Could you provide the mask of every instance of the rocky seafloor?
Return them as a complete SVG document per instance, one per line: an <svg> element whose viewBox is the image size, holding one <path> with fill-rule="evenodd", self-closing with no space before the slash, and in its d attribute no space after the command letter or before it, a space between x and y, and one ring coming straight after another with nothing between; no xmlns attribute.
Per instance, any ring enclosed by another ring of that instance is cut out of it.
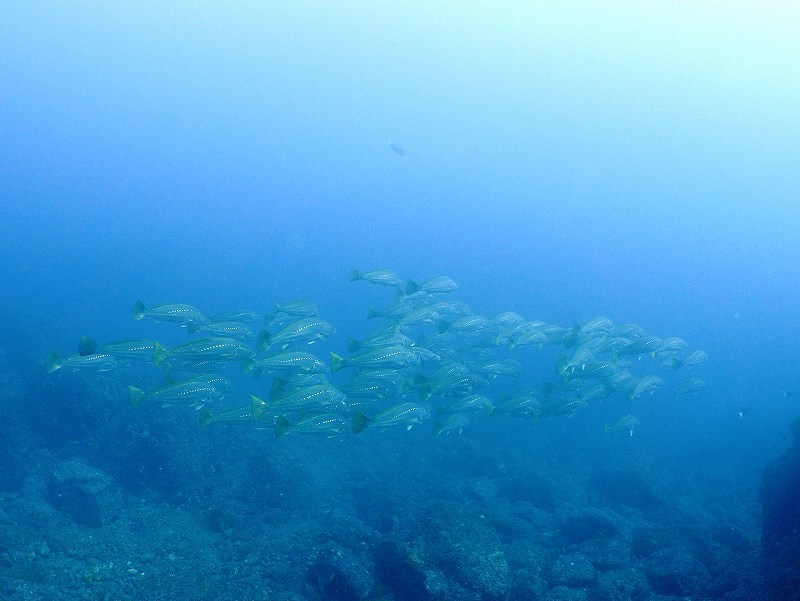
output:
<svg viewBox="0 0 800 601"><path fill-rule="evenodd" d="M592 424L564 420L534 425L523 420L486 420L468 433L434 438L427 429L374 431L334 438L288 436L276 441L270 430L197 426L196 414L147 406L132 411L120 382L26 376L11 371L2 375L0 443L0 598L8 601L66 599L325 600L652 601L723 599L729 601L767 598L762 569L758 475L730 464L676 455L668 449L623 436L607 437Z"/></svg>

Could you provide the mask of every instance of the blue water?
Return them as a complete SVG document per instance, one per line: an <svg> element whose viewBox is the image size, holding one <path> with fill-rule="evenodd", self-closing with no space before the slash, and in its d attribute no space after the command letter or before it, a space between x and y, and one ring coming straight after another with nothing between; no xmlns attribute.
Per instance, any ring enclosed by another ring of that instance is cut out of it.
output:
<svg viewBox="0 0 800 601"><path fill-rule="evenodd" d="M129 319L132 303L190 302L208 314L242 306L266 313L275 302L311 298L338 333L318 350L343 350L348 337L367 333L366 309L391 302L391 292L348 280L349 269L389 268L417 281L445 273L460 284L455 297L485 316L508 310L567 327L603 314L616 323L636 323L657 336L679 336L711 357L698 371L708 386L698 395L674 400L668 391L635 407L642 422L628 450L691 465L708 460L756 480L763 465L786 447L789 423L800 413L797 326L800 321L800 186L799 39L792 7L669 3L593 5L577 2L493 8L451 3L236 3L223 5L9 3L0 22L0 312L4 369L47 381L43 358L50 350L70 355L84 333L102 341L166 335L166 324L144 326ZM529 434L525 422L502 425L486 417L473 434L481 445L525 448ZM620 409L583 421L553 420L553 433L601 433L603 420L629 411ZM523 354L535 373L551 371L553 356L542 362ZM386 438L401 451L407 442L393 433ZM673 390L680 378L665 374Z"/></svg>

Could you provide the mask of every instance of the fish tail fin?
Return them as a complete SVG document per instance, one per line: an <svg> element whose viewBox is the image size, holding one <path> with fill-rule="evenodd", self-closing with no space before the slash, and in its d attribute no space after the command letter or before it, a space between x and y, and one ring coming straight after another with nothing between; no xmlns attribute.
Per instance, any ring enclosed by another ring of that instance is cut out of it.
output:
<svg viewBox="0 0 800 601"><path fill-rule="evenodd" d="M362 279L362 274L357 269L353 268L350 271L350 281L356 281Z"/></svg>
<svg viewBox="0 0 800 601"><path fill-rule="evenodd" d="M49 374L59 369L62 365L59 356L54 353L55 352L50 352L46 359L46 368Z"/></svg>
<svg viewBox="0 0 800 601"><path fill-rule="evenodd" d="M364 430L369 424L370 420L367 416L360 411L357 410L354 415L352 419L352 430L354 434L357 434Z"/></svg>
<svg viewBox="0 0 800 601"><path fill-rule="evenodd" d="M370 319L374 318L378 316L379 316L378 310L371 308L369 308L367 314L367 318Z"/></svg>
<svg viewBox="0 0 800 601"><path fill-rule="evenodd" d="M489 400L484 406L487 415L492 415L495 411L495 407Z"/></svg>
<svg viewBox="0 0 800 601"><path fill-rule="evenodd" d="M409 295L419 290L419 285L415 282L413 280L409 279L407 282L406 289L406 294Z"/></svg>
<svg viewBox="0 0 800 601"><path fill-rule="evenodd" d="M251 372L254 368L255 364L255 360L251 357L242 360L241 365L241 369L243 373L247 373Z"/></svg>
<svg viewBox="0 0 800 601"><path fill-rule="evenodd" d="M133 386L129 386L129 400L131 407L136 407L142 403L143 399L145 394L143 390Z"/></svg>
<svg viewBox="0 0 800 601"><path fill-rule="evenodd" d="M442 429L442 425L440 421L438 419L434 424L432 429L434 437L438 437L441 433Z"/></svg>
<svg viewBox="0 0 800 601"><path fill-rule="evenodd" d="M449 330L451 325L451 324L444 320L440 320L438 326L438 330L439 334L443 334Z"/></svg>
<svg viewBox="0 0 800 601"><path fill-rule="evenodd" d="M145 315L146 309L144 304L139 300L137 300L132 310L132 316L134 320L141 320Z"/></svg>
<svg viewBox="0 0 800 601"><path fill-rule="evenodd" d="M81 356L85 356L97 353L99 348L98 344L88 336L82 336L79 343L78 351Z"/></svg>
<svg viewBox="0 0 800 601"><path fill-rule="evenodd" d="M264 353L268 348L271 344L271 337L268 331L263 328L259 333L256 344L258 353Z"/></svg>
<svg viewBox="0 0 800 601"><path fill-rule="evenodd" d="M191 321L186 324L186 327L187 333L191 334L196 333L199 329L201 324L195 321Z"/></svg>
<svg viewBox="0 0 800 601"><path fill-rule="evenodd" d="M277 439L287 434L292 424L283 416L278 416L274 424L274 432Z"/></svg>
<svg viewBox="0 0 800 601"><path fill-rule="evenodd" d="M168 354L168 350L164 346L157 342L154 343L153 361L155 366L159 365L167 358Z"/></svg>
<svg viewBox="0 0 800 601"><path fill-rule="evenodd" d="M676 358L672 358L671 368L672 366L673 370L676 370L684 365L684 362L681 360Z"/></svg>
<svg viewBox="0 0 800 601"><path fill-rule="evenodd" d="M199 424L201 429L205 429L213 419L213 414L209 410L205 408L201 410L199 417Z"/></svg>
<svg viewBox="0 0 800 601"><path fill-rule="evenodd" d="M266 409L266 402L260 398L255 396L256 395L251 395L251 411L255 420L259 420L263 415Z"/></svg>
<svg viewBox="0 0 800 601"><path fill-rule="evenodd" d="M330 356L330 362L331 372L335 373L345 367L345 359L341 356L331 351Z"/></svg>
<svg viewBox="0 0 800 601"><path fill-rule="evenodd" d="M611 431L611 427L606 423L604 423L604 433L607 437Z"/></svg>
<svg viewBox="0 0 800 601"><path fill-rule="evenodd" d="M347 344L348 350L351 354L352 353L359 349L363 347L362 343L352 338L348 338L348 342Z"/></svg>

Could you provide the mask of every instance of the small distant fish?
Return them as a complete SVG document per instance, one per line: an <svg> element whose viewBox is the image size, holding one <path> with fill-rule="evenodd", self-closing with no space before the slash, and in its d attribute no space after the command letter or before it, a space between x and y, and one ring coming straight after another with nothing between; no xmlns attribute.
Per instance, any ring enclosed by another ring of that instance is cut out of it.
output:
<svg viewBox="0 0 800 601"><path fill-rule="evenodd" d="M405 346L387 346L367 350L347 358L341 356L333 352L330 353L331 360L330 364L332 374L346 367L399 369L419 364L419 358Z"/></svg>
<svg viewBox="0 0 800 601"><path fill-rule="evenodd" d="M303 318L315 317L319 315L319 311L317 307L313 302L305 300L296 300L274 305L272 313L267 315L265 319L268 325L276 325L283 324Z"/></svg>
<svg viewBox="0 0 800 601"><path fill-rule="evenodd" d="M160 365L167 358L193 362L212 361L210 362L241 361L252 358L255 353L250 348L245 346L240 341L233 339L220 337L218 338L209 338L196 340L171 349L166 348L157 342L154 343L153 361L156 366Z"/></svg>
<svg viewBox="0 0 800 601"><path fill-rule="evenodd" d="M346 395L329 384L318 384L292 391L267 403L262 401L258 397L250 396L254 403L263 403L264 408L277 412L286 412L311 410L343 404Z"/></svg>
<svg viewBox="0 0 800 601"><path fill-rule="evenodd" d="M193 306L186 304L178 304L178 303L158 305L147 309L141 301L137 301L132 310L133 319L138 321L145 317L151 317L157 321L168 321L180 323L181 325L209 323L209 319Z"/></svg>
<svg viewBox="0 0 800 601"><path fill-rule="evenodd" d="M396 143L393 142L389 144L389 148L396 154L400 156L405 156L406 154L405 150Z"/></svg>
<svg viewBox="0 0 800 601"><path fill-rule="evenodd" d="M406 288L406 294L410 295L420 291L426 294L438 294L450 292L457 289L458 285L449 276L437 276L426 281L421 284L418 284L412 280L408 280Z"/></svg>
<svg viewBox="0 0 800 601"><path fill-rule="evenodd" d="M381 269L363 272L353 268L350 273L350 281L364 280L374 284L398 288L402 287L402 280L399 275L393 271L386 269Z"/></svg>
<svg viewBox="0 0 800 601"><path fill-rule="evenodd" d="M640 421L634 416L629 414L621 417L609 426L607 423L605 426L605 433L614 432L628 432L630 436L633 436L634 430L640 425Z"/></svg>
<svg viewBox="0 0 800 601"><path fill-rule="evenodd" d="M146 401L159 402L162 406L179 405L184 405L199 408L210 402L221 399L223 395L219 389L207 381L197 381L191 380L166 385L148 392L133 386L129 386L129 399L131 407L135 407Z"/></svg>
<svg viewBox="0 0 800 601"><path fill-rule="evenodd" d="M232 338L244 341L248 341L254 339L255 335L243 322L237 321L225 321L215 322L213 321L206 324L197 324L193 323L187 324L187 332L191 334L200 331L216 336L223 337Z"/></svg>
<svg viewBox="0 0 800 601"><path fill-rule="evenodd" d="M282 415L277 417L274 426L274 431L276 438L280 438L290 432L306 434L313 434L317 433L326 434L330 436L343 433L345 429L347 421L345 417L335 413L323 413L304 417L292 423Z"/></svg>
<svg viewBox="0 0 800 601"><path fill-rule="evenodd" d="M460 434L470 421L466 415L462 413L451 413L436 421L433 427L433 432L434 436L438 436L443 433L449 434L454 431L456 431Z"/></svg>
<svg viewBox="0 0 800 601"><path fill-rule="evenodd" d="M244 371L252 371L256 377L260 377L261 373L265 371L273 373L278 372L286 374L317 374L327 371L327 365L314 355L310 353L301 351L289 351L271 355L259 360L251 360L244 362L242 367Z"/></svg>
<svg viewBox="0 0 800 601"><path fill-rule="evenodd" d="M325 321L316 317L308 317L291 322L274 335L270 335L266 330L262 330L258 337L257 348L259 353L265 352L270 346L279 345L284 348L291 344L298 343L311 343L327 338L335 333L335 327Z"/></svg>
<svg viewBox="0 0 800 601"><path fill-rule="evenodd" d="M706 385L704 381L697 377L695 377L682 382L676 393L676 398L683 395L692 395L704 389Z"/></svg>
<svg viewBox="0 0 800 601"><path fill-rule="evenodd" d="M648 375L638 380L638 381L629 395L629 401L645 393L652 394L663 384L663 380L659 376Z"/></svg>
<svg viewBox="0 0 800 601"><path fill-rule="evenodd" d="M214 414L205 407L200 411L199 422L201 428L205 428L211 423L217 422L228 425L231 424L238 424L257 425L256 409L261 410L261 406L255 403L233 408Z"/></svg>
<svg viewBox="0 0 800 601"><path fill-rule="evenodd" d="M256 312L249 310L242 309L238 310L228 311L215 315L210 318L210 322L230 322L253 323L261 320L261 316Z"/></svg>
<svg viewBox="0 0 800 601"><path fill-rule="evenodd" d="M371 418L367 416L359 411L356 412L352 419L352 429L355 434L359 433L369 426L375 426L383 428L398 425L402 425L409 429L415 424L430 419L431 413L427 407L414 403L403 403L392 407L381 413Z"/></svg>
<svg viewBox="0 0 800 601"><path fill-rule="evenodd" d="M673 369L677 369L683 366L690 366L702 364L709 358L706 352L702 350L697 350L684 359L682 360L676 358L672 358L671 365Z"/></svg>

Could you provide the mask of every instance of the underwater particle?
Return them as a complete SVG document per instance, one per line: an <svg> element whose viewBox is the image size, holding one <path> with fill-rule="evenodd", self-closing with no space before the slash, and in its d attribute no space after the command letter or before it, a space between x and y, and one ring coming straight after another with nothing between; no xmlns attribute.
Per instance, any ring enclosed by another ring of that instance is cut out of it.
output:
<svg viewBox="0 0 800 601"><path fill-rule="evenodd" d="M389 144L389 148L396 154L400 156L405 156L406 154L405 150L400 146L396 143L393 142Z"/></svg>

